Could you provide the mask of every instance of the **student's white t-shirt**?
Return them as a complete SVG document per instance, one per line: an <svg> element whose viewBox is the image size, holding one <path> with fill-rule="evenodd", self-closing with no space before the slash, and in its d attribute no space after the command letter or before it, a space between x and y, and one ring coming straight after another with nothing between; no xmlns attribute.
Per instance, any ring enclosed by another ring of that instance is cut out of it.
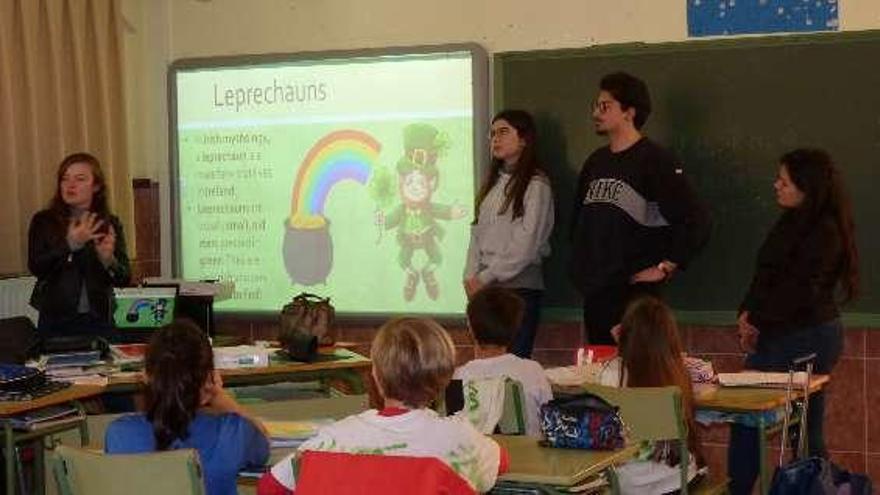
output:
<svg viewBox="0 0 880 495"><path fill-rule="evenodd" d="M553 398L550 384L540 364L535 361L521 358L512 354L504 354L493 358L475 359L456 369L453 378L462 380L490 378L505 376L517 381L521 384L525 398L526 431L529 436L541 436L539 413L539 407Z"/></svg>
<svg viewBox="0 0 880 495"><path fill-rule="evenodd" d="M501 459L499 446L490 438L480 433L468 422L454 417L439 417L435 411L426 409L416 409L399 415L383 416L376 410L369 410L321 428L315 436L301 445L297 451L316 451L361 454L369 453L379 456L400 456L437 458L446 464L470 485L477 492L488 492L495 484ZM295 480L291 461L295 453L272 466L271 475L282 485L295 492ZM377 459L377 468L381 468L381 459Z"/></svg>

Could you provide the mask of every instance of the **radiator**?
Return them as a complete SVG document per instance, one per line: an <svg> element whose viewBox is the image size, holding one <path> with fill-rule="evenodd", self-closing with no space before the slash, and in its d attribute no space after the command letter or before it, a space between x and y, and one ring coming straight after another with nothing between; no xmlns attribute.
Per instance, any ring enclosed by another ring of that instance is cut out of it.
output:
<svg viewBox="0 0 880 495"><path fill-rule="evenodd" d="M29 305L29 300L36 278L31 276L23 276L0 279L0 318L6 318L18 316L28 316L36 326L38 314L36 310Z"/></svg>

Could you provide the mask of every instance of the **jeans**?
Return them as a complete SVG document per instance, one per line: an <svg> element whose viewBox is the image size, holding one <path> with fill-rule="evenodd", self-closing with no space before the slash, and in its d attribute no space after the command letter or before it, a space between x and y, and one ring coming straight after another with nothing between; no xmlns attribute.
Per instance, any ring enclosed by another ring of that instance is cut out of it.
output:
<svg viewBox="0 0 880 495"><path fill-rule="evenodd" d="M513 354L526 359L530 358L533 350L535 337L540 320L541 303L543 295L543 291L535 289L516 288L518 289L513 289L523 300L525 304L522 320L519 328L514 335L508 350Z"/></svg>
<svg viewBox="0 0 880 495"><path fill-rule="evenodd" d="M818 325L779 335L759 335L756 352L746 357L745 368L766 371L788 371L791 362L795 359L811 353L817 353L813 371L818 374L830 374L842 351L843 343L843 328L841 322L836 319ZM731 480L729 488L732 495L750 494L759 472L759 460L757 456L759 441L757 429L732 423L730 431L730 442L728 452L728 474ZM808 406L807 429L807 438L810 456L826 456L823 432L824 402L824 392L820 391L811 395Z"/></svg>
<svg viewBox="0 0 880 495"><path fill-rule="evenodd" d="M594 345L617 345L610 333L612 328L620 322L628 304L633 300L641 296L648 295L657 297L661 296L662 283L638 283L625 285L611 286L606 288L584 300L583 305L583 321L588 344Z"/></svg>

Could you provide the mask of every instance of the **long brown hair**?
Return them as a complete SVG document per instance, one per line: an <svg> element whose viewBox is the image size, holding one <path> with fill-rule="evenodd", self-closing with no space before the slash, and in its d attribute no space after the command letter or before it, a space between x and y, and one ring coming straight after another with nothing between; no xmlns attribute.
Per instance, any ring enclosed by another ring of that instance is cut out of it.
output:
<svg viewBox="0 0 880 495"><path fill-rule="evenodd" d="M202 390L214 370L212 349L205 333L193 323L185 320L178 320L156 331L151 338L145 359L145 371L148 379L146 398L146 416L152 425L157 450L168 450L175 440L185 440L188 436L188 429L201 405Z"/></svg>
<svg viewBox="0 0 880 495"><path fill-rule="evenodd" d="M513 218L523 217L524 211L524 197L529 184L533 176L538 175L546 177L537 160L537 131L533 118L528 112L521 110L503 110L494 116L492 123L503 120L510 124L525 143L517 163L512 172L512 178L505 187L505 199L501 209L496 213L504 214L513 203ZM489 171L477 196L474 223L478 221L481 204L499 179L501 169L505 165L502 159L493 158Z"/></svg>
<svg viewBox="0 0 880 495"><path fill-rule="evenodd" d="M793 183L804 195L803 203L796 209L804 214L803 223L808 226L813 225L824 215L829 215L835 220L841 237L843 255L840 280L844 293L844 302L848 302L858 297L860 280L858 261L859 257L856 241L851 201L847 192L842 178L829 153L820 149L802 148L788 152L781 156L779 161L786 169Z"/></svg>
<svg viewBox="0 0 880 495"><path fill-rule="evenodd" d="M642 387L678 386L682 393L683 411L688 431L688 446L691 453L701 460L700 450L694 417L694 401L691 381L683 360L683 348L673 314L667 305L655 297L645 296L630 303L622 317L619 341L619 353L622 360L621 386Z"/></svg>
<svg viewBox="0 0 880 495"><path fill-rule="evenodd" d="M71 212L70 206L64 202L61 191L61 183L64 175L68 168L77 163L84 163L89 165L93 178L93 183L100 187L94 192L89 210L97 214L99 219L108 221L110 214L106 191L106 181L99 160L93 155L83 152L78 152L66 156L59 165L56 174L56 184L55 193L49 203L48 208L60 233L66 231Z"/></svg>

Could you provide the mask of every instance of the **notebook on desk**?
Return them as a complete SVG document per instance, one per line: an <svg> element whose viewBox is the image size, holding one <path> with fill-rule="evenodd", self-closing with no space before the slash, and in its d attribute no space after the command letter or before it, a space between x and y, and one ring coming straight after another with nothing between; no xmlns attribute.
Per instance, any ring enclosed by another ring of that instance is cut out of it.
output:
<svg viewBox="0 0 880 495"><path fill-rule="evenodd" d="M719 383L723 386L756 387L762 387L785 388L789 385L790 374L786 372L769 372L748 371L736 373L721 373L717 374ZM802 387L805 383L807 379L807 372L796 372L791 376L792 384L796 387Z"/></svg>

